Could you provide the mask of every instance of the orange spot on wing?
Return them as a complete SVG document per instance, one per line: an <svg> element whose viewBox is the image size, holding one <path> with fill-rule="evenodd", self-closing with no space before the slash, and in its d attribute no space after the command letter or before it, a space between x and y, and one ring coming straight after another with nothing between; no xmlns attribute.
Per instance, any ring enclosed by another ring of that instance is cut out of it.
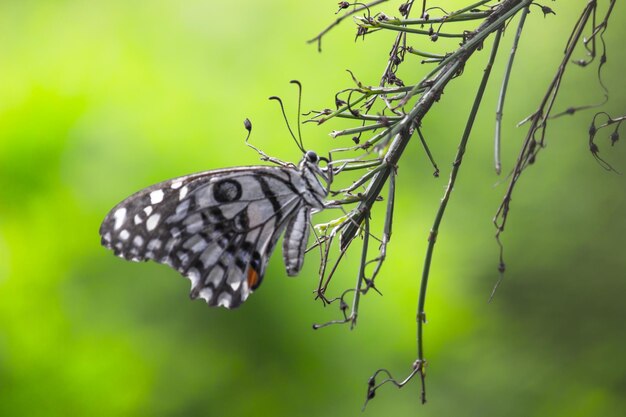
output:
<svg viewBox="0 0 626 417"><path fill-rule="evenodd" d="M247 275L247 279L248 287L251 289L255 289L256 287L259 283L259 279L258 272L251 266L249 266Z"/></svg>

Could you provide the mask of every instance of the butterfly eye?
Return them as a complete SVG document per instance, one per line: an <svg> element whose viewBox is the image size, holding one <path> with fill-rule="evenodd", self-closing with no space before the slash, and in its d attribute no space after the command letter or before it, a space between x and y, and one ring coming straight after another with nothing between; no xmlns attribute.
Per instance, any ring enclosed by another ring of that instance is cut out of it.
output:
<svg viewBox="0 0 626 417"><path fill-rule="evenodd" d="M319 162L318 161L318 155L313 151L307 151L305 155L306 158L308 162L313 163Z"/></svg>

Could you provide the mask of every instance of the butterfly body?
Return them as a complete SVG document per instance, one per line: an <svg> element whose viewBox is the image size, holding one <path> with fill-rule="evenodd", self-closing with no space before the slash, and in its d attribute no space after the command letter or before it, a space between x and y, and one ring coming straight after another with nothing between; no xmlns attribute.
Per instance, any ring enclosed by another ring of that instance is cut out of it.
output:
<svg viewBox="0 0 626 417"><path fill-rule="evenodd" d="M191 281L191 298L203 298L210 306L237 307L260 285L270 256L280 236L284 231L283 256L288 275L296 275L301 270L310 227L311 213L323 209L327 190L319 178L328 181L318 165L317 155L308 151L297 168L293 165L242 167L203 172L168 180L137 192L114 207L105 218L100 229L102 244L124 259L135 261L151 260L171 266Z"/></svg>

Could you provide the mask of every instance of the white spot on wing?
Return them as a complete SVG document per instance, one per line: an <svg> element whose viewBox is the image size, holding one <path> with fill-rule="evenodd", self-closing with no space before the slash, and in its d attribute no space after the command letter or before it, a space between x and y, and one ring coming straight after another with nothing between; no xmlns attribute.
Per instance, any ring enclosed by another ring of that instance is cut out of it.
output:
<svg viewBox="0 0 626 417"><path fill-rule="evenodd" d="M103 235L103 239L107 242L110 242L111 240L111 234L112 233L108 232Z"/></svg>
<svg viewBox="0 0 626 417"><path fill-rule="evenodd" d="M134 217L134 221L135 225L139 224L143 222L143 220L139 214L136 214Z"/></svg>
<svg viewBox="0 0 626 417"><path fill-rule="evenodd" d="M177 189L181 187L182 185L182 181L176 181L171 184L171 188L173 189Z"/></svg>
<svg viewBox="0 0 626 417"><path fill-rule="evenodd" d="M148 231L151 231L155 229L160 219L160 213L156 213L149 217L146 223L146 227Z"/></svg>
<svg viewBox="0 0 626 417"><path fill-rule="evenodd" d="M223 292L219 295L217 302L217 306L222 306L226 308L230 308L231 300L231 296L229 293Z"/></svg>
<svg viewBox="0 0 626 417"><path fill-rule="evenodd" d="M230 285L233 290L233 291L237 291L241 285L241 281L237 281L233 282L230 282Z"/></svg>
<svg viewBox="0 0 626 417"><path fill-rule="evenodd" d="M120 238L123 240L127 240L129 238L130 234L127 229L123 229L120 233Z"/></svg>
<svg viewBox="0 0 626 417"><path fill-rule="evenodd" d="M141 236L137 235L138 236L135 236L133 240L133 244L138 247L140 247L144 244L144 240Z"/></svg>
<svg viewBox="0 0 626 417"><path fill-rule="evenodd" d="M118 208L120 209L116 210L113 216L115 220L114 229L116 230L120 228L124 222L126 217L127 209L125 208Z"/></svg>
<svg viewBox="0 0 626 417"><path fill-rule="evenodd" d="M143 210L146 214L148 216L151 214L153 209L152 206L148 206L143 209Z"/></svg>
<svg viewBox="0 0 626 417"><path fill-rule="evenodd" d="M208 287L203 287L205 288L201 289L199 294L197 295L201 298L208 303L210 300L211 302L211 296L213 295L213 291L212 289Z"/></svg>
<svg viewBox="0 0 626 417"><path fill-rule="evenodd" d="M194 268L190 268L187 273L187 277L190 279L192 288L195 288L199 282L201 277L199 272L198 269Z"/></svg>
<svg viewBox="0 0 626 417"><path fill-rule="evenodd" d="M184 199L188 192L188 187L186 186L182 188L181 187L179 194L179 200L180 200Z"/></svg>
<svg viewBox="0 0 626 417"><path fill-rule="evenodd" d="M164 194L162 190L159 189L150 193L150 196L151 204L157 204L163 201Z"/></svg>

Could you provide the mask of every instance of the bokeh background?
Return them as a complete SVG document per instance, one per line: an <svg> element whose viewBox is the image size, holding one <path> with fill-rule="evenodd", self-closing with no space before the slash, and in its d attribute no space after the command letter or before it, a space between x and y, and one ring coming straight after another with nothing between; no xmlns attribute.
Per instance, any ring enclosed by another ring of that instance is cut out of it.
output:
<svg viewBox="0 0 626 417"><path fill-rule="evenodd" d="M497 249L491 220L505 187L492 166L493 111L504 62L514 31L510 26L436 247L427 305L428 404L420 406L418 381L401 390L382 389L361 415L368 376L382 366L404 377L415 357L415 308L426 240L487 54L478 54L424 120L424 131L443 174L436 180L419 145L409 145L399 168L394 235L378 286L384 297L373 294L362 299L358 328L333 327L313 332L310 324L336 318L338 312L313 300L318 258L312 252L300 277L287 280L280 256L274 256L262 287L239 310L210 309L187 298L188 282L166 266L123 262L99 245L98 226L109 209L128 194L161 180L206 169L259 163L257 154L245 147L242 120L249 116L254 126L252 141L270 154L294 162L300 158L269 95L282 95L293 117L297 95L288 81L297 77L304 85L304 109L332 107L334 91L350 86L348 68L367 84L378 83L394 34L382 32L356 43L350 20L324 38L322 54L305 42L333 20L337 1L305 2L278 0L260 2L174 1L3 1L0 5L0 416L347 416L351 415L438 416L619 416L626 410L625 326L626 308L626 178L603 170L588 153L587 132L593 111L551 121L547 147L519 184L505 238L508 272L493 302L486 303L497 276ZM585 1L549 3L558 14L545 17L533 7L515 65L505 113L504 164L510 170L525 130L514 125L534 110L559 62L569 32ZM602 74L612 96L604 109L613 115L625 113L626 8L618 1L606 37L609 61ZM556 108L600 102L604 98L592 68L570 67ZM347 143L326 134L338 125L304 126L306 146L324 152ZM360 254L355 249L344 263L332 287L336 292L353 284ZM626 151L622 142L611 149L606 131L599 143L602 154L621 172L626 171ZM401 73L406 82L415 81L427 69L411 58ZM434 47L428 41L415 40L422 49ZM445 3L450 10L464 3L457 1ZM455 47L442 39L439 49ZM396 15L396 2L385 9Z"/></svg>

